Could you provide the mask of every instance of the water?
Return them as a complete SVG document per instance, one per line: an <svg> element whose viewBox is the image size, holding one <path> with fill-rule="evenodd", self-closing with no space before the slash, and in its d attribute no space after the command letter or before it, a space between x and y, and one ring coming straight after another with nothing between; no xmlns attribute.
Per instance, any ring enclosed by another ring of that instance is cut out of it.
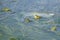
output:
<svg viewBox="0 0 60 40"><path fill-rule="evenodd" d="M60 0L8 0L10 1L6 0L0 0L0 4L1 2L0 6L0 40L13 40L9 38L12 38L16 40L60 40L60 21L58 20L60 20L59 16L60 18L59 12L60 14ZM10 10L12 11L8 12L1 11L3 7L4 8L5 7L12 9ZM34 17L35 14L42 16L41 17L39 20L35 20ZM51 27L55 26L57 27L55 31L48 31L52 28ZM30 22L28 22L28 23L24 21L26 19L24 18L28 18L32 21ZM48 15L51 14L52 12L53 16Z"/></svg>

